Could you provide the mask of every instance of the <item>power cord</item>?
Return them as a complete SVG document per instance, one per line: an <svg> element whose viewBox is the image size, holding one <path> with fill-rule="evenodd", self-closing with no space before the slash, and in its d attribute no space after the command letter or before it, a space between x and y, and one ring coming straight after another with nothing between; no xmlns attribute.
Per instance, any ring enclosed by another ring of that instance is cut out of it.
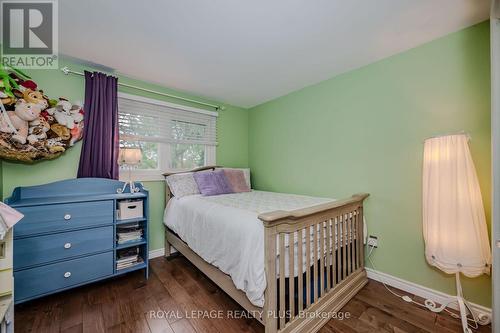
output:
<svg viewBox="0 0 500 333"><path fill-rule="evenodd" d="M424 304L413 300L410 296L406 295L401 295L395 292L388 287L383 278L379 276L379 280L388 291L395 296L402 299L406 302L415 304L419 306L427 309L427 306ZM367 258L372 268L376 271L376 268L371 258L373 251L376 247L371 244L366 244L370 249ZM478 329L478 321L474 313L472 313L473 318L468 318L466 319L474 324L467 324L474 329ZM456 319L460 319L460 316L453 312L445 308L444 310L451 316Z"/></svg>

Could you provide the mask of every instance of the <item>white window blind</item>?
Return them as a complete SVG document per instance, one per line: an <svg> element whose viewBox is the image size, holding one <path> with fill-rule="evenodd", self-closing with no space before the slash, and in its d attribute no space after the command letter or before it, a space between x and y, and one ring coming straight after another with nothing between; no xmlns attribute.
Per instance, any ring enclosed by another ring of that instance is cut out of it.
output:
<svg viewBox="0 0 500 333"><path fill-rule="evenodd" d="M120 141L120 147L129 147L140 148L142 152L142 162L135 166L132 172L137 180L161 180L163 172L185 170L206 165L212 165L216 163L216 147L217 143L216 120L219 113L216 112L188 107L138 96L119 93L118 100L118 114Z"/></svg>
<svg viewBox="0 0 500 333"><path fill-rule="evenodd" d="M139 100L136 98L132 99L123 94L118 99L120 139L125 140L133 140L153 142L188 144L200 144L213 146L217 145L217 138L216 121L217 113L203 110L196 110L189 108L177 108L167 103Z"/></svg>

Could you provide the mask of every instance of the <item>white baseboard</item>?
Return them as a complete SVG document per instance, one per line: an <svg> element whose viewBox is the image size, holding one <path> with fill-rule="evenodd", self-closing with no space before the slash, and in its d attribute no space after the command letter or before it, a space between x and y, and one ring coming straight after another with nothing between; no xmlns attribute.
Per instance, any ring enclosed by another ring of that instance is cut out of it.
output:
<svg viewBox="0 0 500 333"><path fill-rule="evenodd" d="M164 252L164 248L161 248L159 249L149 251L149 252L148 256L150 260L151 259L164 256L165 250ZM175 248L171 246L171 253L173 254L177 252L178 252Z"/></svg>
<svg viewBox="0 0 500 333"><path fill-rule="evenodd" d="M437 303L442 304L448 298L453 296L445 293L422 286L379 271L370 268L366 268L368 278L376 281L383 282L389 286L396 288L417 296L434 301ZM492 309L484 306L473 303L470 303L472 310L489 315L491 319ZM456 303L450 303L449 307L458 311L458 307Z"/></svg>
<svg viewBox="0 0 500 333"><path fill-rule="evenodd" d="M149 259L151 259L159 257L164 256L164 249L163 247L155 250L150 250L148 255Z"/></svg>

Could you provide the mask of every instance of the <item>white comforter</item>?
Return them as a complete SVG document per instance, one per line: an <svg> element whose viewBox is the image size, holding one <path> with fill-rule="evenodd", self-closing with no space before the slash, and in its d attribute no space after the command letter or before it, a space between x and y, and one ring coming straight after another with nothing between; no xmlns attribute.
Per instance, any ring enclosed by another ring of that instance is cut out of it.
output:
<svg viewBox="0 0 500 333"><path fill-rule="evenodd" d="M245 292L251 303L262 308L264 304L264 293L266 286L264 267L264 228L257 216L262 213L277 210L292 210L311 206L331 201L332 199L259 191L206 197L195 195L170 200L165 210L164 223L178 235L192 250L209 263L217 267L231 277L236 287Z"/></svg>

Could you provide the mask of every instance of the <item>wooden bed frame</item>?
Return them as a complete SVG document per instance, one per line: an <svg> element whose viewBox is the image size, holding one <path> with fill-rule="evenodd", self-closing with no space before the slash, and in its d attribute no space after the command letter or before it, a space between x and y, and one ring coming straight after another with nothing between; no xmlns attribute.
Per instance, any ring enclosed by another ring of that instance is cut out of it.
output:
<svg viewBox="0 0 500 333"><path fill-rule="evenodd" d="M264 226L265 248L265 270L267 285L265 292L265 303L263 308L253 305L241 290L236 289L230 277L200 257L184 242L165 226L165 257L171 256L171 245L175 248L231 297L265 326L265 333L316 332L329 320L368 282L364 266L363 229L363 201L369 194L356 194L350 198L291 211L276 211L258 215ZM294 277L294 251L297 251L297 267L304 267L303 258L305 257L305 267L312 267L293 279L287 279L298 283L286 283L285 274L276 274L285 271L285 255L279 255L279 260L277 265L277 251L279 245L279 254L287 254L290 259L289 276ZM302 246L285 246L285 238L287 234L291 237L306 238L305 254ZM218 166L208 166L183 172L194 172L218 168ZM166 203L173 197L167 184L166 186ZM165 177L180 172L164 173Z"/></svg>

